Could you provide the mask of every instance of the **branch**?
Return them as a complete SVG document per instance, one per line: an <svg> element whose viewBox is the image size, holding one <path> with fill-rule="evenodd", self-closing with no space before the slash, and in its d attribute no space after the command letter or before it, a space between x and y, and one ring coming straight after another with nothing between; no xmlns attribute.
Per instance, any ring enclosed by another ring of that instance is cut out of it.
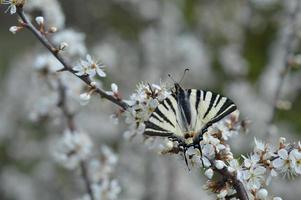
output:
<svg viewBox="0 0 301 200"><path fill-rule="evenodd" d="M59 99L58 106L61 110L65 118L66 118L68 127L71 131L72 132L76 130L75 124L74 121L74 114L71 113L68 108L66 100L66 88L62 83L60 79L58 77L58 82L59 88L58 86ZM86 162L82 161L80 163L80 168L85 185L87 191L89 195L91 200L95 200L88 175L85 163Z"/></svg>
<svg viewBox="0 0 301 200"><path fill-rule="evenodd" d="M88 75L80 76L75 75L76 71L73 70L71 65L62 57L58 50L45 35L40 32L30 21L25 14L23 9L23 5L18 5L17 8L17 12L18 16L22 19L23 25L26 28L31 31L42 44L48 49L63 66L63 69L59 71L68 71L79 78L84 82L91 87L95 87L95 92L96 92L103 98L105 98L124 109L128 109L128 105L124 102L123 101L112 96L107 94L105 91L91 84L92 82Z"/></svg>
<svg viewBox="0 0 301 200"><path fill-rule="evenodd" d="M236 176L232 174L232 173L228 171L227 167L225 167L221 169L217 169L215 166L213 161L211 160L210 159L211 165L213 170L217 172L230 182L233 186L236 191L236 192L235 196L241 200L249 200L249 198L244 186L242 182L236 178Z"/></svg>
<svg viewBox="0 0 301 200"><path fill-rule="evenodd" d="M293 10L288 14L288 23L290 23L287 32L284 36L284 41L283 48L285 52L283 59L283 69L280 71L279 76L279 80L277 83L275 94L273 99L271 115L269 120L267 121L267 125L268 131L267 129L266 135L267 139L269 139L271 135L271 133L269 129L272 124L274 123L277 110L277 104L280 99L281 91L283 87L285 79L291 68L291 56L293 52L293 46L297 38L296 23L296 19L301 6L301 1L297 0L297 6L295 6Z"/></svg>

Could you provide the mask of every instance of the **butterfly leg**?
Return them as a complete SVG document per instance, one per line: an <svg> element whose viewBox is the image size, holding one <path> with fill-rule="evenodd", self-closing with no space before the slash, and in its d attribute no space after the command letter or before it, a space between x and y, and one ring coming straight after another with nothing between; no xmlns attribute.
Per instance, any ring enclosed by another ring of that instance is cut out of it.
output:
<svg viewBox="0 0 301 200"><path fill-rule="evenodd" d="M193 147L199 150L200 152L200 157L202 164L203 168L204 167L203 156L202 149L200 143L203 139L203 135L207 130L206 126L205 128L201 130L201 134L199 134L199 135L193 143Z"/></svg>

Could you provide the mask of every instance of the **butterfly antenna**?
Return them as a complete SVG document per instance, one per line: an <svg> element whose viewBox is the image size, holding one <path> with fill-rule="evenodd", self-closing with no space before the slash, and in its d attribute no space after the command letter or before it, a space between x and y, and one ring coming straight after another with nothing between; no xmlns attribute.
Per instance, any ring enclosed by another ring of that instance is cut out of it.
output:
<svg viewBox="0 0 301 200"><path fill-rule="evenodd" d="M179 84L182 82L186 74L190 69L188 68L187 67L184 71L184 72L179 82Z"/></svg>

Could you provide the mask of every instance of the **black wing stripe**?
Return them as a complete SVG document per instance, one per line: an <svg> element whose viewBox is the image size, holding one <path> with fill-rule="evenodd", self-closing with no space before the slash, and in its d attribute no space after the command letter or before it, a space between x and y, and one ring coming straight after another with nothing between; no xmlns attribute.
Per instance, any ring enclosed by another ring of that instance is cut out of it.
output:
<svg viewBox="0 0 301 200"><path fill-rule="evenodd" d="M148 121L146 122L145 123L146 126L144 134L146 135L153 136L169 136L173 134L164 129L149 121Z"/></svg>
<svg viewBox="0 0 301 200"><path fill-rule="evenodd" d="M219 121L231 113L237 109L236 105L234 104L232 104L225 112L218 116L217 116L210 121L204 126L202 130L206 130L215 123Z"/></svg>
<svg viewBox="0 0 301 200"><path fill-rule="evenodd" d="M234 106L234 103L229 99L227 99L222 106L216 115L217 116L224 112L225 110L233 104Z"/></svg>
<svg viewBox="0 0 301 200"><path fill-rule="evenodd" d="M173 135L174 134L170 132L166 132L162 133L164 132L149 131L145 131L144 134L148 136L157 136L168 137Z"/></svg>
<svg viewBox="0 0 301 200"><path fill-rule="evenodd" d="M203 118L207 118L205 117L208 115L212 108L214 103L217 96L217 94L213 93L212 94L209 105L205 113Z"/></svg>
<svg viewBox="0 0 301 200"><path fill-rule="evenodd" d="M158 116L153 113L152 114L150 117L151 119L153 117L154 118L160 122L163 123L163 122Z"/></svg>
<svg viewBox="0 0 301 200"><path fill-rule="evenodd" d="M206 93L208 92L204 91L203 92L203 101L205 101L206 97Z"/></svg>
<svg viewBox="0 0 301 200"><path fill-rule="evenodd" d="M165 101L164 99L164 103L166 101L168 104L170 108L171 108L175 115L176 115L176 111L175 108L174 108L172 103L170 99L168 98L167 97Z"/></svg>
<svg viewBox="0 0 301 200"><path fill-rule="evenodd" d="M210 121L211 123L212 124L222 119L237 109L237 107L233 104L229 107L228 107L226 111L221 114L216 116L213 120Z"/></svg>
<svg viewBox="0 0 301 200"><path fill-rule="evenodd" d="M219 94L218 97L216 104L215 102L215 107L218 106L219 103L222 98L221 94L220 96Z"/></svg>
<svg viewBox="0 0 301 200"><path fill-rule="evenodd" d="M200 101L201 91L199 90L198 89L196 95L196 99L195 108L198 115L199 110L198 112L198 109Z"/></svg>
<svg viewBox="0 0 301 200"><path fill-rule="evenodd" d="M169 111L169 109L167 105L166 106L166 101L163 101L162 104L167 111Z"/></svg>
<svg viewBox="0 0 301 200"><path fill-rule="evenodd" d="M168 123L172 126L175 127L175 125L161 112L160 109L157 108L154 112L160 116L164 121Z"/></svg>
<svg viewBox="0 0 301 200"><path fill-rule="evenodd" d="M185 118L188 124L192 123L191 122L191 110L190 105L188 100L190 99L191 91L191 90L190 88L187 92L187 96L186 98L185 93L182 95L185 95L181 98L180 99L181 106L184 112Z"/></svg>

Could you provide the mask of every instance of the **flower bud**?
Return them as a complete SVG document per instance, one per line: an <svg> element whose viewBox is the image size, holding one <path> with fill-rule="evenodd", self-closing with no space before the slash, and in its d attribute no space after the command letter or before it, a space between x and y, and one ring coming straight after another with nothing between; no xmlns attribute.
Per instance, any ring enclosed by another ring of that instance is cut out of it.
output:
<svg viewBox="0 0 301 200"><path fill-rule="evenodd" d="M265 200L266 199L268 195L268 191L265 189L263 188L261 189L257 192L256 197L261 200Z"/></svg>
<svg viewBox="0 0 301 200"><path fill-rule="evenodd" d="M16 34L21 28L22 27L15 26L11 26L9 29L10 32L14 34Z"/></svg>
<svg viewBox="0 0 301 200"><path fill-rule="evenodd" d="M49 31L50 33L54 33L57 32L58 29L55 27L50 27Z"/></svg>
<svg viewBox="0 0 301 200"><path fill-rule="evenodd" d="M216 160L215 163L215 167L220 170L224 168L225 164L224 162L220 160Z"/></svg>
<svg viewBox="0 0 301 200"><path fill-rule="evenodd" d="M68 47L68 44L66 42L62 42L61 44L60 42L59 50L63 51L64 50Z"/></svg>
<svg viewBox="0 0 301 200"><path fill-rule="evenodd" d="M91 97L92 96L88 93L82 93L80 96L80 104L83 105L83 106L88 104Z"/></svg>
<svg viewBox="0 0 301 200"><path fill-rule="evenodd" d="M40 16L39 16L35 18L36 23L41 26L44 25L44 17Z"/></svg>
<svg viewBox="0 0 301 200"><path fill-rule="evenodd" d="M211 179L212 178L214 173L212 169L210 168L205 171L205 176L209 179Z"/></svg>

